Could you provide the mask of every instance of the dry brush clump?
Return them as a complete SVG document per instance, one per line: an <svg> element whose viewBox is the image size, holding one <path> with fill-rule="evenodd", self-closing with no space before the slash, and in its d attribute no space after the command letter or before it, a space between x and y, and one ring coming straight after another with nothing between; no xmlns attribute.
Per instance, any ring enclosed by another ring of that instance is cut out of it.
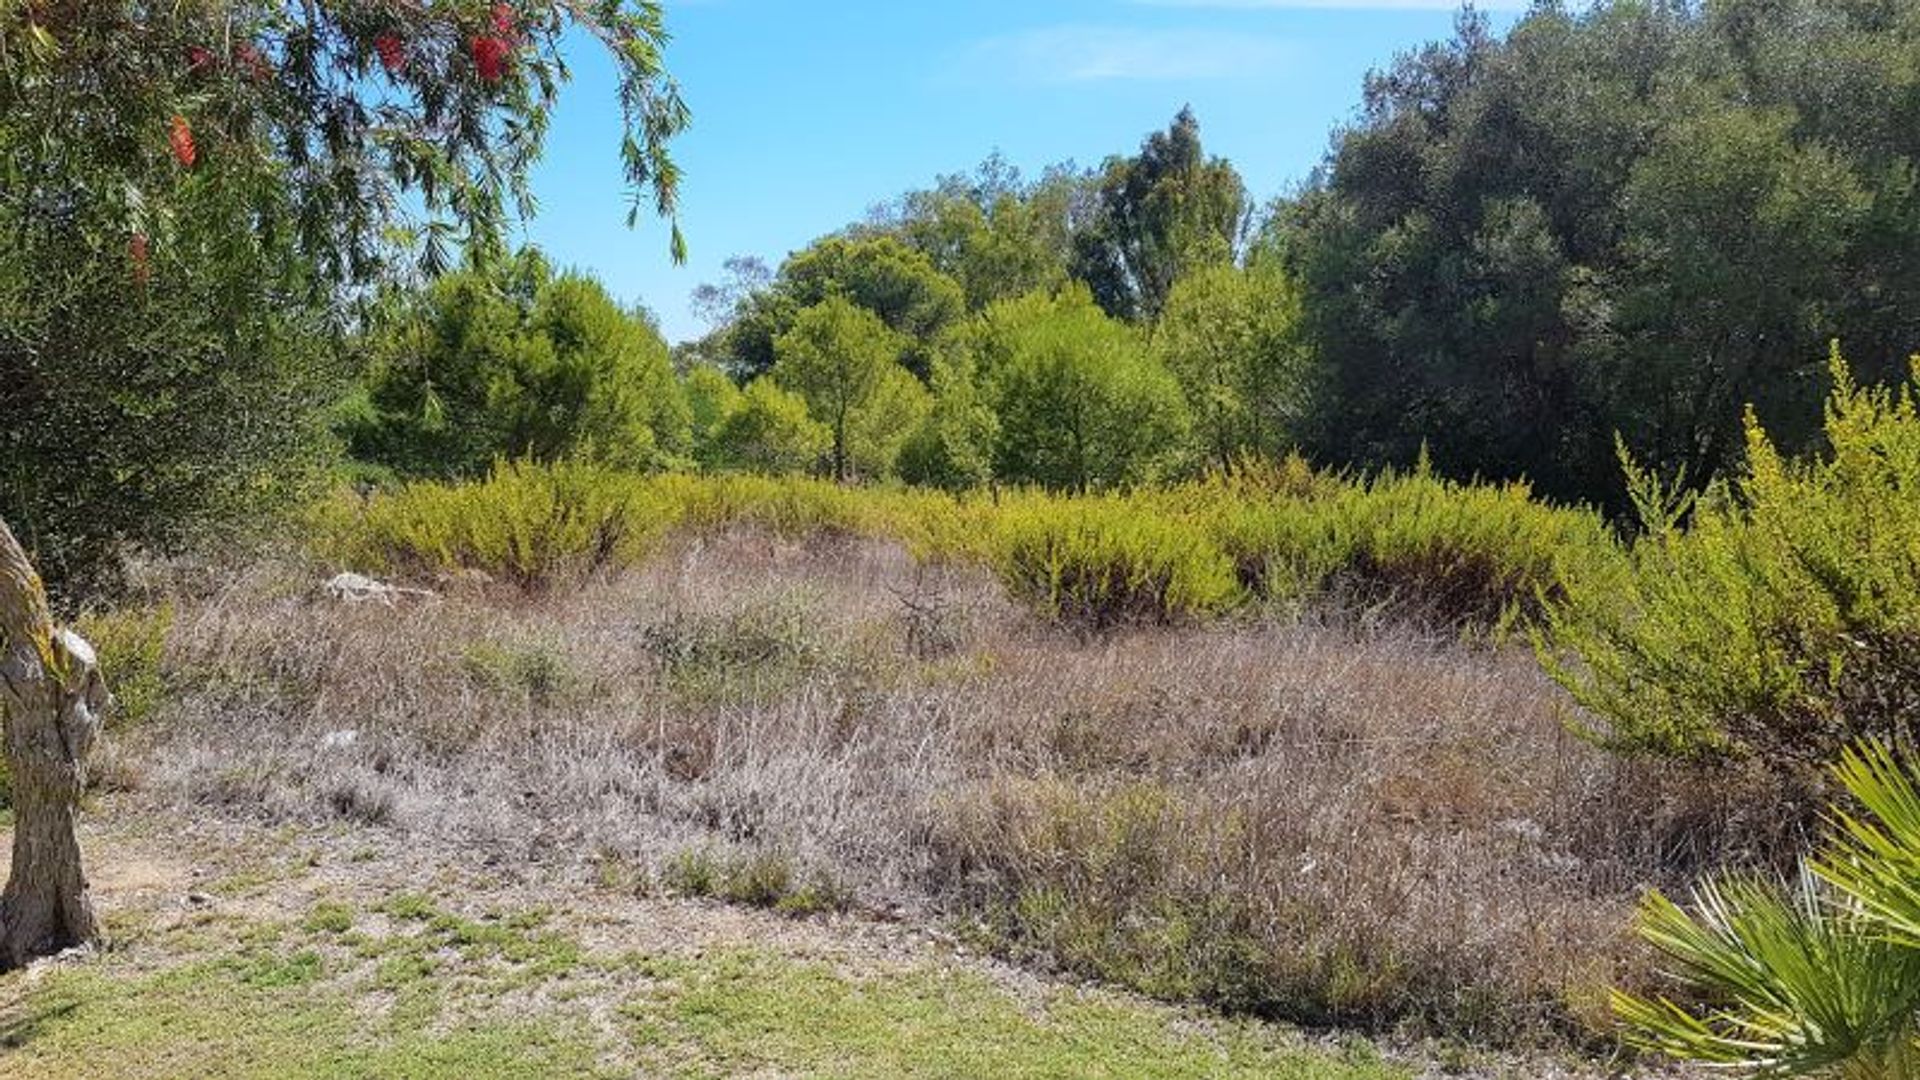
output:
<svg viewBox="0 0 1920 1080"><path fill-rule="evenodd" d="M1069 632L1006 597L986 570L924 564L894 545L839 533L795 540L757 527L666 540L651 561L532 593L503 582L455 581L436 599L353 606L326 599L308 565L258 563L217 589L176 599L165 654L167 695L115 750L138 796L177 807L314 825L345 822L567 875L615 861L658 886L808 910L849 905L957 915L1007 950L1168 995L1303 1020L1421 1027L1521 1040L1595 1018L1607 984L1637 977L1641 960L1622 930L1646 884L1679 885L1720 853L1716 810L1678 774L1626 764L1566 734L1563 697L1521 651L1465 646L1453 637L1325 622L1236 619L1090 635Z"/></svg>

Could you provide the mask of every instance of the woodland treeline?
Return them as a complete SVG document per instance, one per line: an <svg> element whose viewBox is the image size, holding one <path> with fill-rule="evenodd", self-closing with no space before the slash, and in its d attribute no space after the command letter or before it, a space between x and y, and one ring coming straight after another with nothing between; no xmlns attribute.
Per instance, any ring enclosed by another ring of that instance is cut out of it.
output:
<svg viewBox="0 0 1920 1080"><path fill-rule="evenodd" d="M363 479L478 476L498 459L586 457L626 467L788 471L966 489L991 484L1099 491L1179 479L1238 459L1300 453L1321 467L1369 470L1426 461L1443 476L1526 481L1552 500L1626 508L1616 438L1649 471L1699 488L1741 467L1743 410L1749 406L1789 453L1818 445L1830 341L1841 339L1862 382L1895 381L1920 343L1919 5L1896 0L1540 5L1503 34L1469 11L1451 37L1398 58L1366 79L1361 106L1304 187L1263 200L1280 178L1246 177L1204 147L1200 120L1185 110L1131 153L1026 177L1000 159L897 197L775 265L744 256L694 298L711 332L670 349L643 308L624 306L587 275L557 270L541 254L429 227L394 248L330 247L326 264L305 254L296 207L270 244L224 241L246 199L197 170L170 219L133 235L64 229L20 200L0 200L0 385L6 393L0 514L20 523L56 579L94 567L126 543L158 548L348 469ZM126 292L137 277L140 304L94 303ZM493 191L490 213L510 213L513 192Z"/></svg>

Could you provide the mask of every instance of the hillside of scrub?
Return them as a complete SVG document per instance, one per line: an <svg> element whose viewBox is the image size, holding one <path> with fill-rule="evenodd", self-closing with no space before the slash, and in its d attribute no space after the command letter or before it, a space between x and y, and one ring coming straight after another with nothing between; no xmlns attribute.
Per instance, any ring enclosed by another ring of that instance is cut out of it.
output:
<svg viewBox="0 0 1920 1080"><path fill-rule="evenodd" d="M699 481L506 468L482 486L426 486L329 504L308 536L321 558L293 553L230 565L156 564L136 583L140 599L87 624L110 656L146 658L108 671L135 703L110 735L95 774L106 814L224 822L290 837L359 836L630 897L702 898L805 920L877 920L928 929L1027 969L1213 1007L1215 1013L1477 1047L1609 1053L1608 987L1648 985L1653 963L1630 929L1644 887L1683 888L1701 869L1737 855L1754 824L1682 768L1612 756L1568 731L1568 704L1524 647L1483 632L1526 608L1517 586L1493 605L1481 574L1452 618L1395 594L1396 575L1457 573L1475 563L1436 541L1425 562L1387 563L1393 507L1440 503L1448 486L1417 476L1296 496L1378 524L1374 534L1340 534L1343 554L1307 598L1261 589L1260 574L1204 531L1236 502L1203 487L1088 501L1007 493L998 504L790 482ZM1223 603L1206 609L1172 605L1155 558L1220 560ZM341 567L367 568L432 593L350 604L322 586ZM1101 533L1110 506L1180 538L1156 547ZM1598 524L1494 492L1471 495L1574 533ZM1427 505L1425 518L1483 532L1486 515ZM683 500L677 513L648 510L664 491ZM268 913L286 923L308 917L276 900ZM482 903L456 888L434 908Z"/></svg>

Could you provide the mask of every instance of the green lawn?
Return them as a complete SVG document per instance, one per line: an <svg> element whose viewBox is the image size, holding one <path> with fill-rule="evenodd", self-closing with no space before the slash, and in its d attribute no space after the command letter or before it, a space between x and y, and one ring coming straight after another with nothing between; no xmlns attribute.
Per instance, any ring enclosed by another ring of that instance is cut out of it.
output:
<svg viewBox="0 0 1920 1080"><path fill-rule="evenodd" d="M400 895L365 910L324 902L296 919L276 924L214 914L127 935L125 944L98 959L0 978L0 1054L7 1077L340 1077L437 1078L652 1075L718 1077L752 1074L834 1077L1258 1077L1375 1080L1404 1076L1362 1048L1340 1053L1303 1046L1278 1028L1215 1021L1119 995L1032 983L1009 986L963 963L928 959L862 963L862 971L749 946L724 951L597 954L582 948L541 911L459 918L419 895Z"/></svg>

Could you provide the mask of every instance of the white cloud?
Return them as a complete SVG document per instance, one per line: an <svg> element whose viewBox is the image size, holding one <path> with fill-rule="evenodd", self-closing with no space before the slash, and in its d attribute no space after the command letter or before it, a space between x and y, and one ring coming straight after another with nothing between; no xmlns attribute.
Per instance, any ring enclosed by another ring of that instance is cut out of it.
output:
<svg viewBox="0 0 1920 1080"><path fill-rule="evenodd" d="M963 59L971 74L1038 82L1061 83L1119 80L1176 80L1241 78L1260 75L1285 62L1293 53L1292 45L1281 39L1236 33L1187 29L1153 29L1073 25L1036 29L981 41L969 49Z"/></svg>

